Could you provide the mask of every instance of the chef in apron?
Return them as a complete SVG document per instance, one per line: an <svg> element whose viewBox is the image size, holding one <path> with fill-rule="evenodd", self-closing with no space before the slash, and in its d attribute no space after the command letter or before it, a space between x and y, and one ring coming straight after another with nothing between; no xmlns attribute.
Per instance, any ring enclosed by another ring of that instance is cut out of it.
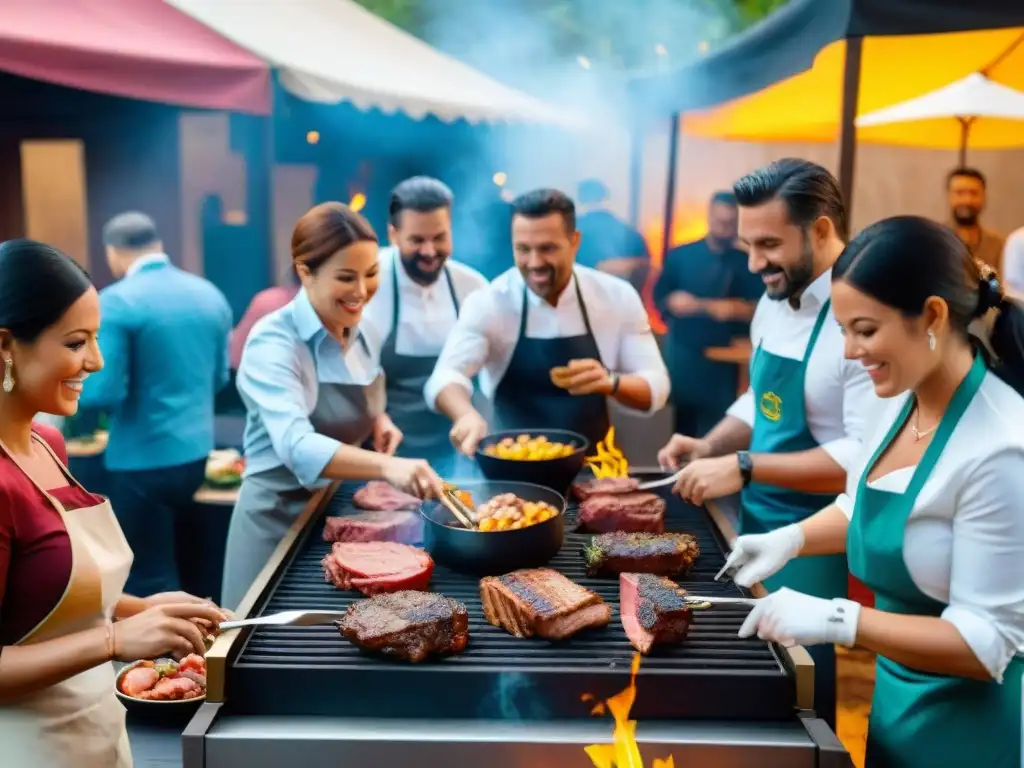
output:
<svg viewBox="0 0 1024 768"><path fill-rule="evenodd" d="M380 343L370 324L360 324L363 308L379 287L378 243L373 230L363 217L340 203L325 203L310 210L297 222L292 242L294 261L303 286L291 303L257 323L246 342L238 375L238 387L248 412L244 441L246 468L229 529L224 571L222 603L236 607L285 534L315 492L333 480L387 480L401 489L424 497L440 491L441 481L426 461L394 457L402 436L386 414L385 376L379 365ZM374 451L360 448L369 439Z"/></svg>
<svg viewBox="0 0 1024 768"><path fill-rule="evenodd" d="M858 362L845 360L842 334L830 307L831 267L844 248L845 218L837 182L826 169L802 160L782 160L740 179L734 187L739 205L739 234L750 247L749 268L762 276L766 291L756 310L750 333L755 350L750 367L750 388L729 410L725 418L703 440L676 434L658 457L664 466L675 469L689 460L674 489L684 498L696 504L741 492L740 531L746 535L787 528L820 510L846 483L846 470L859 454L865 419L876 401L868 374ZM763 584L770 591L786 586L826 598L847 596L848 570L844 555L796 561ZM811 650L815 663L815 709L830 725L835 726L835 654L829 645ZM805 188L813 189L814 214L807 221Z"/></svg>
<svg viewBox="0 0 1024 768"><path fill-rule="evenodd" d="M512 236L515 266L469 297L423 392L429 405L452 420L451 440L464 455L473 456L481 439L492 430L566 429L585 435L593 447L606 436L610 422L608 408L609 398L634 411L651 414L663 406L669 393L668 375L639 296L626 280L574 264L579 241L573 202L561 192L543 189L524 194L513 202ZM493 416L491 425L471 404L472 378L479 373L484 395L493 398ZM557 386L553 381L552 368L570 369Z"/></svg>
<svg viewBox="0 0 1024 768"><path fill-rule="evenodd" d="M892 399L875 426L843 494L830 506L797 526L795 531L739 537L726 567L745 585L788 564L845 550L852 572L877 595L874 609L844 599L824 600L796 590L782 590L759 602L740 632L786 643L857 645L877 653L876 678L868 732L866 768L905 768L975 764L993 768L1019 768L1024 765L1022 693L1024 670L1024 521L1019 506L1024 494L1024 403L1017 389L1024 366L1024 309L1004 298L997 276L988 268L979 268L952 231L920 217L899 217L879 222L858 235L835 266L833 289L836 316L846 329L848 354L869 369L879 396ZM984 337L975 345L968 329Z"/></svg>
<svg viewBox="0 0 1024 768"><path fill-rule="evenodd" d="M380 252L381 288L366 308L366 321L372 323L379 337L384 339L379 359L386 377L387 413L404 437L396 455L427 459L438 473L448 478L467 474L447 435L450 427L447 418L430 410L424 400L423 388L432 373L445 339L455 325L462 302L471 293L487 285L486 279L473 269L449 258L452 251L451 207L454 199L451 190L438 179L415 177L402 182L392 191L389 206L389 236L393 246ZM477 409L487 407L477 392Z"/></svg>

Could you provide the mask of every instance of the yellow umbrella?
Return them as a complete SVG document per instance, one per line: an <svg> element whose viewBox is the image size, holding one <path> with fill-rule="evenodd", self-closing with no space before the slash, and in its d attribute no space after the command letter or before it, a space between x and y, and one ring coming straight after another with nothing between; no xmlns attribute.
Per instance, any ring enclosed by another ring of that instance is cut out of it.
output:
<svg viewBox="0 0 1024 768"><path fill-rule="evenodd" d="M994 82L1024 91L1024 27L993 30L923 35L870 37L863 38L857 115L866 115L934 91L975 73L982 73ZM683 132L694 137L762 142L767 141L834 141L840 129L844 65L847 41L837 41L820 51L811 69L756 93L711 110L687 114L683 119ZM948 124L912 122L866 127L857 131L857 141L934 148L958 149L961 142L959 130L948 131ZM971 130L970 144L975 148L1004 148L1022 145L1021 125L1012 121L993 120L990 125Z"/></svg>

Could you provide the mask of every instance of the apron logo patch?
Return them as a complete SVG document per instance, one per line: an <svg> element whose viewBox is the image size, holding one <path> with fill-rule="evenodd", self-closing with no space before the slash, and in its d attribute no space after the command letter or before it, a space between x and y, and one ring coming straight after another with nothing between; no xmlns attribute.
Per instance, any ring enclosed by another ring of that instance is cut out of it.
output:
<svg viewBox="0 0 1024 768"><path fill-rule="evenodd" d="M760 409L762 414L769 420L775 422L780 421L782 414L782 400L778 395L773 392L765 392L760 399Z"/></svg>

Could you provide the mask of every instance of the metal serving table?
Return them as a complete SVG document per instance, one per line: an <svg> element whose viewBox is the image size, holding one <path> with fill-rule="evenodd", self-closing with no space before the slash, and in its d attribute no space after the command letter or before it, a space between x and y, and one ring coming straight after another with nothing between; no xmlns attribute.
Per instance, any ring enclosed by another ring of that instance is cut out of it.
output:
<svg viewBox="0 0 1024 768"><path fill-rule="evenodd" d="M585 694L604 700L627 686L632 653L618 616L618 579L586 577L580 550L591 536L567 532L565 546L550 566L598 593L614 608L611 625L559 643L515 638L483 620L477 579L436 566L430 589L465 602L470 614L470 644L462 655L415 665L371 657L347 642L333 627L239 629L220 638L208 655L208 697L184 734L184 768L277 767L294 760L307 768L384 768L398 766L486 765L490 768L584 768L591 764L582 747L611 741L612 720L591 717ZM647 762L671 754L679 765L696 762L733 767L837 768L851 765L847 753L824 722L814 717L807 697L813 686L813 667L805 651L736 637L746 609L722 606L695 614L687 642L644 658L637 679L637 695L630 717L639 721L637 738ZM342 609L363 596L338 590L325 581L320 562L331 546L321 540L324 516L351 512L351 485L321 493L298 520L251 589L238 612L253 616L301 608ZM671 497L666 515L666 530L691 532L700 541L701 557L680 584L695 594L741 596L742 589L712 580L724 562L726 540L710 514Z"/></svg>

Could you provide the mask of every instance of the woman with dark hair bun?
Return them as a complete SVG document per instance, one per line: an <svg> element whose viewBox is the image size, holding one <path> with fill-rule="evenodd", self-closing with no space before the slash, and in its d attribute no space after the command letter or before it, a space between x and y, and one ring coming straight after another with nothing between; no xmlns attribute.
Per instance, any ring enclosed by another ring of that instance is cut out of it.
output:
<svg viewBox="0 0 1024 768"><path fill-rule="evenodd" d="M363 216L339 202L317 205L298 220L292 238L293 262L302 287L292 302L257 322L246 340L236 382L248 413L244 442L246 471L229 527L222 594L224 604L236 607L314 492L335 480L385 480L402 490L422 498L440 494L443 483L426 461L394 456L403 436L386 414L385 380L380 365L381 342L370 324L359 322L379 283L378 237ZM374 451L360 447L371 438Z"/></svg>
<svg viewBox="0 0 1024 768"><path fill-rule="evenodd" d="M67 471L64 440L55 429L32 423L36 413L70 416L76 413L84 379L104 365L96 341L100 323L99 299L87 273L69 257L47 245L26 239L0 243L0 363L3 369L0 396L0 749L3 768L129 768L132 763L125 725L125 710L115 697L112 660L132 661L169 655L205 654L204 638L192 618L217 624L225 615L206 601L181 593L170 593L142 599L122 594L133 557L108 501L85 490Z"/></svg>
<svg viewBox="0 0 1024 768"><path fill-rule="evenodd" d="M832 300L835 314L845 333L847 358L859 360L871 375L878 396L891 399L846 487L835 503L790 531L739 537L724 570L743 586L761 581L794 557L847 552L852 573L876 593L874 609L846 600L823 600L784 589L758 602L739 633L787 643L856 645L877 653L876 681L868 734L866 768L908 768L973 764L990 768L1020 768L1022 761L1022 682L1024 662L1024 401L1016 390L1024 379L1024 311L1005 296L995 272L977 264L952 230L918 217L895 217L870 226L850 243L833 269Z"/></svg>

